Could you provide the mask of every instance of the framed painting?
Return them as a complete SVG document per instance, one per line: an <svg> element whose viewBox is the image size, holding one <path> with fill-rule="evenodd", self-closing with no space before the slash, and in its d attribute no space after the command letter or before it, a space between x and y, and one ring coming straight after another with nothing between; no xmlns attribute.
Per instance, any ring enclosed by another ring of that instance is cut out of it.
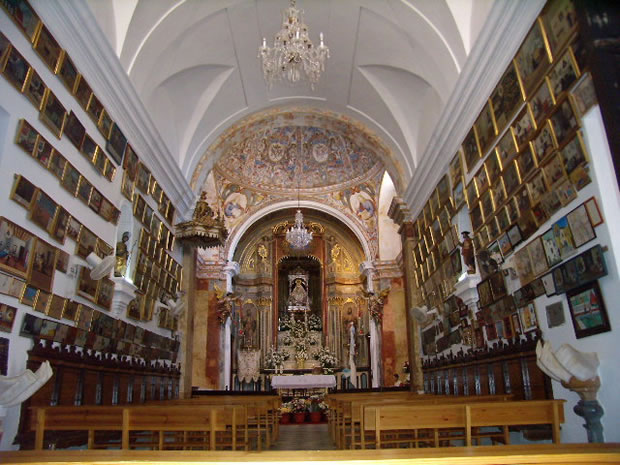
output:
<svg viewBox="0 0 620 465"><path fill-rule="evenodd" d="M500 139L496 147L496 153L502 169L505 169L508 164L513 160L517 153L517 147L514 136L512 130L510 130L505 132L503 136Z"/></svg>
<svg viewBox="0 0 620 465"><path fill-rule="evenodd" d="M77 193L77 197L81 200L88 205L92 190L93 190L92 185L84 176L80 176L80 180Z"/></svg>
<svg viewBox="0 0 620 465"><path fill-rule="evenodd" d="M86 267L81 267L80 273L77 285L77 294L93 302L96 302L97 292L99 281L90 278L90 270Z"/></svg>
<svg viewBox="0 0 620 465"><path fill-rule="evenodd" d="M16 174L14 177L15 178L12 190L10 196L10 198L29 211L37 188L29 181L21 175Z"/></svg>
<svg viewBox="0 0 620 465"><path fill-rule="evenodd" d="M587 151L580 131L578 131L575 137L572 138L563 148L560 152L566 173L570 175L577 167L585 165L588 161Z"/></svg>
<svg viewBox="0 0 620 465"><path fill-rule="evenodd" d="M568 177L575 186L577 190L581 190L586 186L591 183L592 179L589 174L589 168L586 166L578 166Z"/></svg>
<svg viewBox="0 0 620 465"><path fill-rule="evenodd" d="M570 93L577 115L584 116L590 108L597 104L598 101L590 72L586 73L574 87Z"/></svg>
<svg viewBox="0 0 620 465"><path fill-rule="evenodd" d="M478 202L474 207L470 209L470 214L472 226L473 230L476 231L481 228L484 222L484 218L481 206Z"/></svg>
<svg viewBox="0 0 620 465"><path fill-rule="evenodd" d="M22 119L19 125L15 141L15 143L31 156L35 149L38 133L27 121Z"/></svg>
<svg viewBox="0 0 620 465"><path fill-rule="evenodd" d="M51 298L52 293L41 290L39 290L36 301L35 300L34 310L45 314Z"/></svg>
<svg viewBox="0 0 620 465"><path fill-rule="evenodd" d="M28 63L15 47L11 47L2 72L6 79L21 93L24 88L27 77L29 68Z"/></svg>
<svg viewBox="0 0 620 465"><path fill-rule="evenodd" d="M162 200L159 205L158 210L163 217L167 219L167 214L169 207L170 202L167 195L166 196L165 191L162 196ZM430 220L426 220L426 224L430 224Z"/></svg>
<svg viewBox="0 0 620 465"><path fill-rule="evenodd" d="M523 180L527 180L536 170L538 166L538 162L533 148L531 146L527 146L518 156L517 161L519 172Z"/></svg>
<svg viewBox="0 0 620 465"><path fill-rule="evenodd" d="M44 101L40 114L40 118L48 127L57 138L60 139L62 134L67 113L65 108L52 91L48 88L45 92Z"/></svg>
<svg viewBox="0 0 620 465"><path fill-rule="evenodd" d="M109 154L110 154L117 165L121 165L123 160L123 156L127 145L127 139L122 132L119 127L116 123L114 123L110 132L110 136L106 148Z"/></svg>
<svg viewBox="0 0 620 465"><path fill-rule="evenodd" d="M512 161L503 171L502 178L504 185L506 196L510 196L518 188L521 183L521 178L518 167L516 161Z"/></svg>
<svg viewBox="0 0 620 465"><path fill-rule="evenodd" d="M86 305L82 304L79 304L78 311L78 315L76 323L77 327L80 329L87 331L90 329L91 322L94 310Z"/></svg>
<svg viewBox="0 0 620 465"><path fill-rule="evenodd" d="M554 151L557 147L557 143L550 123L547 119L530 143L538 159L542 161Z"/></svg>
<svg viewBox="0 0 620 465"><path fill-rule="evenodd" d="M518 150L522 150L531 138L536 128L530 109L526 106L517 117L512 127L514 137Z"/></svg>
<svg viewBox="0 0 620 465"><path fill-rule="evenodd" d="M609 331L611 330L608 317L603 298L598 282L594 281L567 292L567 296L571 318L577 339Z"/></svg>
<svg viewBox="0 0 620 465"><path fill-rule="evenodd" d="M523 101L523 96L520 89L517 73L513 62L511 62L499 81L495 89L491 95L490 101L498 131L500 132L505 128L512 118L520 105Z"/></svg>
<svg viewBox="0 0 620 465"><path fill-rule="evenodd" d="M555 295L556 293L555 283L554 282L553 275L551 272L544 275L540 278L544 287L545 293L548 297Z"/></svg>
<svg viewBox="0 0 620 465"><path fill-rule="evenodd" d="M46 86L44 82L34 68L30 67L27 76L26 81L23 88L23 92L26 97L30 100L37 110L41 110L41 108L46 88Z"/></svg>
<svg viewBox="0 0 620 465"><path fill-rule="evenodd" d="M459 183L458 181L452 191L452 196L454 204L454 208L455 212L459 211L465 203L465 194L463 184L464 186L464 180L462 177Z"/></svg>
<svg viewBox="0 0 620 465"><path fill-rule="evenodd" d="M451 185L454 188L458 182L461 182L464 174L462 160L461 156L461 152L459 149L451 161L449 167L449 173ZM156 199L159 203L161 199L161 194Z"/></svg>
<svg viewBox="0 0 620 465"><path fill-rule="evenodd" d="M547 192L547 186L545 181L544 174L542 170L538 170L533 176L531 180L527 184L528 191L530 198L531 204L534 205L538 203L542 199L543 195Z"/></svg>
<svg viewBox="0 0 620 465"><path fill-rule="evenodd" d="M474 179L472 179L466 188L466 199L468 206L469 209L471 210L478 199L478 195Z"/></svg>
<svg viewBox="0 0 620 465"><path fill-rule="evenodd" d="M487 266L487 274L490 274L498 270L497 264L498 265L504 264L504 258L498 241L495 241L488 246L487 251L491 259L495 261L497 265L493 266Z"/></svg>
<svg viewBox="0 0 620 465"><path fill-rule="evenodd" d="M480 150L483 155L487 153L497 133L496 127L490 103L490 101L487 101L475 123L476 132L478 137L479 146Z"/></svg>
<svg viewBox="0 0 620 465"><path fill-rule="evenodd" d="M33 42L40 22L39 17L28 2L24 1L5 1L0 2L0 6L4 8L8 15L25 35L29 42Z"/></svg>
<svg viewBox="0 0 620 465"><path fill-rule="evenodd" d="M542 171L544 172L547 183L552 189L559 182L566 179L566 174L562 160L559 153L555 153L542 167Z"/></svg>
<svg viewBox="0 0 620 465"><path fill-rule="evenodd" d="M23 293L25 286L25 281L17 278L12 278L8 290L8 295L17 299L19 299Z"/></svg>
<svg viewBox="0 0 620 465"><path fill-rule="evenodd" d="M43 320L31 314L25 314L20 331L20 336L31 337L38 337L40 333L41 325Z"/></svg>
<svg viewBox="0 0 620 465"><path fill-rule="evenodd" d="M99 215L104 219L115 224L118 222L118 217L117 210L115 206L108 200L103 196L101 203L99 211Z"/></svg>
<svg viewBox="0 0 620 465"><path fill-rule="evenodd" d="M546 258L545 250L543 246L540 236L534 239L527 245L527 249L530 256L530 260L532 264L532 269L535 276L538 276L547 271L549 267Z"/></svg>
<svg viewBox="0 0 620 465"><path fill-rule="evenodd" d="M569 47L555 64L547 76L554 98L558 100L563 97L570 87L576 81L580 74L572 51Z"/></svg>
<svg viewBox="0 0 620 465"><path fill-rule="evenodd" d="M86 110L88 114L96 125L97 125L99 121L104 110L104 108L102 104L93 92L90 97Z"/></svg>
<svg viewBox="0 0 620 465"><path fill-rule="evenodd" d="M480 197L482 197L483 193L488 189L489 185L489 179L486 171L483 165L478 171L474 177L476 184L476 189Z"/></svg>
<svg viewBox="0 0 620 465"><path fill-rule="evenodd" d="M600 211L595 197L591 197L585 202L584 202L592 227L595 227L603 223L604 221Z"/></svg>
<svg viewBox="0 0 620 465"><path fill-rule="evenodd" d="M556 185L554 188L545 194L542 198L540 204L544 210L547 218L549 218L562 207L562 201L559 195L558 190Z"/></svg>
<svg viewBox="0 0 620 465"><path fill-rule="evenodd" d="M53 283L57 252L55 247L39 238L37 238L33 250L33 263L28 278L28 284L47 292L51 292Z"/></svg>
<svg viewBox="0 0 620 465"><path fill-rule="evenodd" d="M506 215L510 224L515 223L518 219L520 215L519 208L516 198L512 197L508 201L505 206Z"/></svg>
<svg viewBox="0 0 620 465"><path fill-rule="evenodd" d="M63 297L56 294L53 294L52 296L46 312L47 316L57 319L61 319L67 299Z"/></svg>
<svg viewBox="0 0 620 465"><path fill-rule="evenodd" d="M46 193L39 189L35 195L30 212L30 219L36 224L46 231L50 231L54 219L58 208L58 205Z"/></svg>
<svg viewBox="0 0 620 465"><path fill-rule="evenodd" d="M90 135L86 133L83 138L81 147L80 148L81 153L83 154L90 163L94 163L98 150L98 146L94 140Z"/></svg>
<svg viewBox="0 0 620 465"><path fill-rule="evenodd" d="M103 174L106 179L110 182L112 182L115 176L116 172L116 167L108 160L106 163L104 172Z"/></svg>
<svg viewBox="0 0 620 465"><path fill-rule="evenodd" d="M65 170L62 179L61 184L71 195L76 196L80 180L80 173L71 163L67 162Z"/></svg>
<svg viewBox="0 0 620 465"><path fill-rule="evenodd" d="M502 255L505 256L510 253L513 247L513 246L507 231L501 235L500 236L497 241L497 244ZM517 227L519 226L515 225L513 226L519 228Z"/></svg>
<svg viewBox="0 0 620 465"><path fill-rule="evenodd" d="M527 248L523 248L516 252L515 253L515 266L517 274L523 286L528 283L535 277L531 260L528 253Z"/></svg>
<svg viewBox="0 0 620 465"><path fill-rule="evenodd" d="M107 162L108 163L109 163L108 159L104 152L100 150L97 150L96 156L93 161L94 166L98 172L102 175L104 175Z"/></svg>
<svg viewBox="0 0 620 465"><path fill-rule="evenodd" d="M491 192L487 191L481 195L480 200L480 204L482 208L483 216L486 219L493 215L494 211L494 207Z"/></svg>
<svg viewBox="0 0 620 465"><path fill-rule="evenodd" d="M112 300L114 293L114 283L110 278L105 278L100 281L97 296L96 303L105 309L110 310L112 304Z"/></svg>
<svg viewBox="0 0 620 465"><path fill-rule="evenodd" d="M502 168L496 153L491 153L487 158L484 163L484 167L486 171L488 180L492 186L499 178L501 174Z"/></svg>
<svg viewBox="0 0 620 465"><path fill-rule="evenodd" d="M491 192L492 197L494 205L496 212L500 207L505 201L507 199L503 181L500 177L493 185L492 183Z"/></svg>
<svg viewBox="0 0 620 465"><path fill-rule="evenodd" d="M537 83L541 81L545 73L551 62L551 58L547 48L545 35L540 17L534 24L527 35L515 57L515 61L523 92L526 96L530 96Z"/></svg>
<svg viewBox="0 0 620 465"><path fill-rule="evenodd" d="M154 213L153 209L148 205L146 205L142 219L142 222L147 229L150 230L151 226L152 218L153 220Z"/></svg>
<svg viewBox="0 0 620 465"><path fill-rule="evenodd" d="M563 260L575 253L576 250L574 245L574 241L566 215L557 221L552 227L557 242L559 247L562 260Z"/></svg>
<svg viewBox="0 0 620 465"><path fill-rule="evenodd" d="M62 49L49 30L44 25L40 30L34 43L34 49L54 74L57 72Z"/></svg>
<svg viewBox="0 0 620 465"><path fill-rule="evenodd" d="M97 241L97 236L93 233L87 228L83 226L81 227L75 254L84 259L92 252L95 252Z"/></svg>
<svg viewBox="0 0 620 465"><path fill-rule="evenodd" d="M493 297L493 301L498 301L503 297L507 295L507 291L504 276L502 270L492 274L489 278L491 293Z"/></svg>
<svg viewBox="0 0 620 465"><path fill-rule="evenodd" d="M0 331L4 332L11 333L17 312L17 308L7 305L3 303L0 303Z"/></svg>
<svg viewBox="0 0 620 465"><path fill-rule="evenodd" d="M479 307L484 307L490 305L493 301L493 297L491 292L490 281L486 280L478 284L477 288L479 299Z"/></svg>
<svg viewBox="0 0 620 465"><path fill-rule="evenodd" d="M548 81L544 80L538 89L536 90L529 103L532 115L537 126L540 126L543 121L547 118L553 109L555 104L555 101L552 96Z"/></svg>
<svg viewBox="0 0 620 465"><path fill-rule="evenodd" d="M123 167L127 176L128 176L131 181L135 181L137 175L139 164L139 159L137 155L129 143L126 146L125 154L123 162Z"/></svg>
<svg viewBox="0 0 620 465"><path fill-rule="evenodd" d="M79 103L81 107L85 110L88 106L92 92L91 88L85 79L83 75L79 75L78 81L76 87L74 94L76 99Z"/></svg>
<svg viewBox="0 0 620 465"><path fill-rule="evenodd" d="M59 249L58 252L56 264L56 270L66 274L68 271L69 266L70 256L68 253L63 251Z"/></svg>
<svg viewBox="0 0 620 465"><path fill-rule="evenodd" d="M32 156L40 162L45 168L49 168L50 159L52 154L53 148L49 142L43 137L39 135L36 143L34 153L33 151Z"/></svg>
<svg viewBox="0 0 620 465"><path fill-rule="evenodd" d="M127 172L125 172L123 176L123 178L121 188L121 192L128 200L133 201L134 199L134 181L130 179L130 178Z"/></svg>
<svg viewBox="0 0 620 465"><path fill-rule="evenodd" d="M554 266L562 261L562 259L559 246L556 239L553 229L549 229L549 230L542 234L541 238L545 252L546 259L549 267L553 267Z"/></svg>
<svg viewBox="0 0 620 465"><path fill-rule="evenodd" d="M555 57L571 36L576 31L578 26L578 22L573 0L560 0L547 4L542 14L542 19L552 52Z"/></svg>
<svg viewBox="0 0 620 465"><path fill-rule="evenodd" d="M58 151L54 150L51 157L50 163L48 169L55 175L53 176L57 177L61 182L63 175L67 162L66 158L61 154Z"/></svg>
<svg viewBox="0 0 620 465"><path fill-rule="evenodd" d="M150 182L151 173L145 165L139 162L136 180L136 188L140 190L143 194L148 194Z"/></svg>
<svg viewBox="0 0 620 465"><path fill-rule="evenodd" d="M20 303L32 307L34 306L39 291L36 287L29 285L24 286L22 294L20 298Z"/></svg>
<svg viewBox="0 0 620 465"><path fill-rule="evenodd" d="M450 202L450 182L448 174L447 174L442 177L438 183L436 190L437 190L437 196L439 203L439 207L443 207L445 205ZM156 181L154 184L157 185Z"/></svg>
<svg viewBox="0 0 620 465"><path fill-rule="evenodd" d="M486 225L487 232L488 236L488 242L493 241L497 239L501 233L501 231L497 223L496 217L491 217L488 221Z"/></svg>
<svg viewBox="0 0 620 465"><path fill-rule="evenodd" d="M88 204L91 209L96 213L100 213L101 207L103 201L103 197L101 193L96 189L93 188L91 194Z"/></svg>
<svg viewBox="0 0 620 465"><path fill-rule="evenodd" d="M471 171L479 159L480 157L480 151L477 138L474 127L472 127L465 138L462 145L462 149L466 168L467 172Z"/></svg>
<svg viewBox="0 0 620 465"><path fill-rule="evenodd" d="M561 147L572 137L579 127L579 122L568 99L564 99L558 106L550 118L558 145Z"/></svg>
<svg viewBox="0 0 620 465"><path fill-rule="evenodd" d="M583 204L568 213L566 217L569 225L574 242L575 247L578 248L596 238L596 234L590 222L585 205Z"/></svg>
<svg viewBox="0 0 620 465"><path fill-rule="evenodd" d="M62 244L64 244L67 232L68 222L69 224L70 215L67 210L60 206L50 230L50 235L55 239Z"/></svg>
<svg viewBox="0 0 620 465"><path fill-rule="evenodd" d="M509 218L507 212L506 208L502 208L498 210L496 215L498 226L501 232L505 232L508 229L512 222Z"/></svg>
<svg viewBox="0 0 620 465"><path fill-rule="evenodd" d="M146 203L144 199L141 195L137 195L134 204L134 215L138 220L142 222L146 208Z"/></svg>
<svg viewBox="0 0 620 465"><path fill-rule="evenodd" d="M536 308L534 303L530 302L525 306L518 309L521 327L524 333L536 330L538 327L538 321L536 313Z"/></svg>
<svg viewBox="0 0 620 465"><path fill-rule="evenodd" d="M81 228L81 224L76 218L72 216L68 223L66 236L70 238L77 242L78 240Z"/></svg>
<svg viewBox="0 0 620 465"><path fill-rule="evenodd" d="M79 74L75 65L68 54L64 51L63 51L60 65L58 71L58 75L61 80L64 84L68 91L72 94L74 92L78 77Z"/></svg>

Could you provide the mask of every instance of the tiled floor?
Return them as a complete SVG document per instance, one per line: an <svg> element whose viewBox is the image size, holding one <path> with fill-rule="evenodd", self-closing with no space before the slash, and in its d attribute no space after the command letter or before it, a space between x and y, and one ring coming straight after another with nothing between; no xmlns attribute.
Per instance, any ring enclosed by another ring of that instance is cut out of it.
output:
<svg viewBox="0 0 620 465"><path fill-rule="evenodd" d="M280 425L280 432L278 440L271 450L334 450L336 449L331 440L328 430L328 426L325 422L321 424Z"/></svg>

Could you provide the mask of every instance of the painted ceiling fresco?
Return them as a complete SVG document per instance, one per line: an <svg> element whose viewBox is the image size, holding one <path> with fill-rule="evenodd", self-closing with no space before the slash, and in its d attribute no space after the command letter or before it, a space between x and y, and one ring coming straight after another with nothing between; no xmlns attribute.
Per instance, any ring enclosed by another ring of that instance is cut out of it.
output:
<svg viewBox="0 0 620 465"><path fill-rule="evenodd" d="M243 185L268 192L277 193L291 192L297 189L308 190L332 191L345 186L357 184L383 169L382 163L366 148L360 146L343 134L326 128L307 126L288 125L268 128L261 132L255 132L246 138L234 144L216 165L216 171L224 177Z"/></svg>

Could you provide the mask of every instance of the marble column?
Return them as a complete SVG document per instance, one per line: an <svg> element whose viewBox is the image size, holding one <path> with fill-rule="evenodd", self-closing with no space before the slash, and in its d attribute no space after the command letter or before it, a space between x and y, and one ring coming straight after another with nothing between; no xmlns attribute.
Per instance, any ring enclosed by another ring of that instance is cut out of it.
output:
<svg viewBox="0 0 620 465"><path fill-rule="evenodd" d="M223 379L221 379L220 384L221 388L227 390L232 390L233 386L230 385L231 381L232 365L232 349L231 345L232 327L231 314L224 324L221 334L222 339L221 342L222 354L224 354L224 360ZM226 293L231 295L234 291L232 281L234 276L240 273L240 266L238 262L229 262L224 267L223 271L224 271L226 278Z"/></svg>
<svg viewBox="0 0 620 465"><path fill-rule="evenodd" d="M374 293L374 279L375 269L374 264L370 261L365 261L360 264L360 272L366 276L366 290L370 293Z"/></svg>
<svg viewBox="0 0 620 465"><path fill-rule="evenodd" d="M376 322L373 318L369 316L370 350L370 364L372 376L372 387L380 387L382 382L381 377L381 324ZM360 263L360 272L366 276L366 289L368 293L374 293L374 284L375 268L372 262L368 261Z"/></svg>

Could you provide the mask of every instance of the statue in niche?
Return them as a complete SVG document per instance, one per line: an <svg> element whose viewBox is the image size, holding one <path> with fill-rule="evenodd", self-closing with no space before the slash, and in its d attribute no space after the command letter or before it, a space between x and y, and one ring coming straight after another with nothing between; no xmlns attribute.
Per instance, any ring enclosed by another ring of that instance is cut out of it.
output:
<svg viewBox="0 0 620 465"><path fill-rule="evenodd" d="M308 306L308 293L306 288L301 278L296 278L294 281L293 287L288 300L289 306Z"/></svg>
<svg viewBox="0 0 620 465"><path fill-rule="evenodd" d="M122 235L121 241L117 242L116 247L116 259L114 272L114 276L119 277L124 276L127 270L127 265L129 254L128 243L130 236L129 232L125 231Z"/></svg>

